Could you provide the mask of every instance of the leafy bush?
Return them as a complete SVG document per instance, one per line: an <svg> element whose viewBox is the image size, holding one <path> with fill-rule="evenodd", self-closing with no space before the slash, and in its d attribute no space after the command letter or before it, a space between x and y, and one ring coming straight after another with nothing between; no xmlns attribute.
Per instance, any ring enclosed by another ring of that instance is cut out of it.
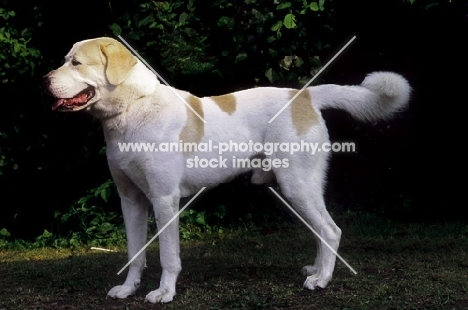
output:
<svg viewBox="0 0 468 310"><path fill-rule="evenodd" d="M171 78L186 82L185 88L196 89L200 92L215 88L212 83L216 83L221 76L224 80L232 80L253 85L288 82L296 86L300 83L305 83L321 66L320 54L328 47L325 37L330 34L332 21L330 13L326 9L324 0L316 1L295 0L287 2L246 0L233 2L225 0L206 2L190 0L192 1L163 1L142 3L134 1L115 4L113 9L118 18L111 28L115 35L121 35L134 41L140 48L139 52L151 63L160 63L168 72ZM203 75L203 82L193 77Z"/></svg>
<svg viewBox="0 0 468 310"><path fill-rule="evenodd" d="M6 247L6 246L9 241L11 234L6 228L2 228L0 231L0 249Z"/></svg>
<svg viewBox="0 0 468 310"><path fill-rule="evenodd" d="M0 231L0 250L5 249L24 249L32 247L32 243L22 239L15 238L6 228L2 228Z"/></svg>
<svg viewBox="0 0 468 310"><path fill-rule="evenodd" d="M90 190L89 194L79 199L75 205L71 206L67 212L56 211L54 216L60 220L60 227L66 227L67 232L65 237L60 237L58 241L54 241L54 245L78 245L82 244L95 245L121 244L125 242L125 231L123 225L123 221L120 212L113 211L105 207L113 193L115 195L114 183L110 180L108 180L98 187ZM43 235L35 242L42 242L53 236L45 231Z"/></svg>
<svg viewBox="0 0 468 310"><path fill-rule="evenodd" d="M180 218L180 231L182 239L190 240L193 239L199 239L203 238L203 235L207 233L213 233L222 234L225 228L219 224L219 220L223 219L226 215L227 211L224 205L219 205L217 209L214 213L210 214L204 211L198 211L191 209L185 210L181 213Z"/></svg>
<svg viewBox="0 0 468 310"><path fill-rule="evenodd" d="M37 65L41 63L42 57L39 50L29 45L32 38L32 33L30 29L22 24L23 19L17 19L15 10L9 9L5 0L0 0L0 7L0 43L0 90L5 97L8 98L8 94L15 82L19 82L21 79L33 77ZM8 106L6 106L7 111L0 115L0 147L0 177L8 171L12 171L17 169L17 165L12 161L14 150L6 145L12 140L12 135L16 134L20 129L16 126L12 126L13 128L2 127L11 122L11 116L8 116ZM3 115L9 118L4 120Z"/></svg>
<svg viewBox="0 0 468 310"><path fill-rule="evenodd" d="M0 78L2 83L13 83L18 75L27 74L31 76L34 74L36 65L41 59L41 55L40 51L33 47L28 46L28 44L32 38L32 32L27 28L19 30L14 23L11 23L11 20L16 17L15 11L5 9L0 6L0 20L4 20L4 26L0 28L0 62L3 66L0 66Z"/></svg>

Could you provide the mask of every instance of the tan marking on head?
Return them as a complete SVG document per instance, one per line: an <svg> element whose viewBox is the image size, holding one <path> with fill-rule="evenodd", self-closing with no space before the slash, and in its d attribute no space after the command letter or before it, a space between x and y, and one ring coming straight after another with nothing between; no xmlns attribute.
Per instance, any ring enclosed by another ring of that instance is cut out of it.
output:
<svg viewBox="0 0 468 310"><path fill-rule="evenodd" d="M105 72L108 80L112 85L118 85L122 83L128 76L133 66L137 64L137 59L124 45L117 41L109 38L97 39L95 43L98 43L101 51L106 59L106 68Z"/></svg>
<svg viewBox="0 0 468 310"><path fill-rule="evenodd" d="M75 45L72 51L72 58L88 66L98 64L102 64L102 53L100 52L99 45L94 41L87 41L77 46Z"/></svg>
<svg viewBox="0 0 468 310"><path fill-rule="evenodd" d="M186 109L187 113L187 119L186 124L180 134L180 139L185 143L199 143L202 139L204 135L204 122L191 110L187 107ZM191 96L185 100L203 119L204 117L204 113L202 104L201 100L197 97L190 95Z"/></svg>
<svg viewBox="0 0 468 310"><path fill-rule="evenodd" d="M297 137L298 136L305 134L315 125L319 122L319 117L317 113L312 106L312 102L310 96L309 90L304 90L294 100L291 104L291 115L293 124L296 130ZM300 90L290 90L290 98L292 99Z"/></svg>
<svg viewBox="0 0 468 310"><path fill-rule="evenodd" d="M232 94L226 94L228 95L214 96L210 98L220 107L222 111L227 113L231 116L236 110L236 104L237 104L235 96Z"/></svg>

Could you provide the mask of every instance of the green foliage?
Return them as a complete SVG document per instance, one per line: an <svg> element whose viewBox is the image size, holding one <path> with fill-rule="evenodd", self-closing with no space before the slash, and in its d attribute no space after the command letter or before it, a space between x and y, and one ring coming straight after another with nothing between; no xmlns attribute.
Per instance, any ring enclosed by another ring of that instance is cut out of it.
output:
<svg viewBox="0 0 468 310"><path fill-rule="evenodd" d="M182 239L190 240L195 239L202 239L204 234L209 233L223 234L224 229L220 222L226 215L227 211L224 205L218 206L216 211L210 214L204 211L198 211L191 209L185 210L181 213L180 218L180 231Z"/></svg>
<svg viewBox="0 0 468 310"><path fill-rule="evenodd" d="M9 233L7 229L3 228L0 231L0 238L6 238L11 236L11 234L10 231Z"/></svg>
<svg viewBox="0 0 468 310"><path fill-rule="evenodd" d="M114 183L110 180L108 180L96 188L90 190L88 195L81 198L74 204L66 212L56 211L55 216L59 221L59 231L51 231L44 229L43 233L35 238L34 242L14 238L8 230L3 227L0 231L0 249L4 248L9 249L34 248L52 247L56 248L87 245L91 246L120 245L125 243L125 232L123 228L123 221L120 213L107 210L106 205L114 191Z"/></svg>
<svg viewBox="0 0 468 310"><path fill-rule="evenodd" d="M70 245L76 246L82 244L95 245L122 244L125 240L125 235L122 218L120 213L106 209L105 206L113 192L115 193L113 180L108 180L96 188L90 190L88 195L81 198L66 212L55 211L55 217L59 219L62 227L66 227L69 231L65 237L53 241L55 245L65 246ZM36 245L47 244L47 240L52 239L50 235L45 230L44 234L36 239Z"/></svg>
<svg viewBox="0 0 468 310"><path fill-rule="evenodd" d="M90 190L87 195L81 198L66 211L55 211L54 217L59 221L58 229L44 229L42 234L36 237L33 242L16 238L5 228L0 229L0 248L11 249L52 247L56 248L67 247L73 247L85 245L94 246L120 245L125 243L125 233L121 213L111 210L107 206L110 198L115 195L114 183L110 180L108 180L96 188Z"/></svg>
<svg viewBox="0 0 468 310"><path fill-rule="evenodd" d="M44 229L44 231L41 236L36 237L36 241L33 244L34 247L38 247L39 248L53 245L54 241L61 240L52 238L54 237L53 233L49 232L48 230Z"/></svg>
<svg viewBox="0 0 468 310"><path fill-rule="evenodd" d="M40 51L32 47L28 46L28 44L32 38L32 32L28 29L18 29L12 21L16 16L14 11L5 9L0 7L0 20L3 20L3 25L0 29L0 78L2 83L14 83L17 75L27 74L31 76L34 74L35 67L42 57Z"/></svg>
<svg viewBox="0 0 468 310"><path fill-rule="evenodd" d="M6 228L2 228L0 231L0 249L5 248L10 238L11 234Z"/></svg>
<svg viewBox="0 0 468 310"><path fill-rule="evenodd" d="M204 56L202 51L207 47L203 38L198 36L197 31L190 26L198 20L193 13L195 9L194 5L194 1L189 1L186 6L184 1L166 1L162 2L151 2L139 4L132 2L131 10L123 14L119 19L119 23L112 24L110 27L116 36L121 34L133 40L139 40L143 39L148 48L157 47L164 58L162 64L165 68L171 72L182 74L195 74L209 70L213 67L213 63ZM148 55L145 58L151 61L152 57ZM153 37L150 33L157 34ZM145 54L144 50L141 54Z"/></svg>
<svg viewBox="0 0 468 310"><path fill-rule="evenodd" d="M5 228L0 229L0 250L7 249L25 249L30 247L31 243L24 240L14 238L10 232Z"/></svg>
<svg viewBox="0 0 468 310"><path fill-rule="evenodd" d="M37 65L41 63L42 59L40 51L29 44L32 39L32 33L30 28L26 27L24 22L17 14L15 10L8 8L6 0L0 0L0 89L5 103L9 98L9 93L15 86L15 82L19 83L24 82L23 78L32 79ZM13 158L15 151L9 146L10 142L14 140L14 136L22 129L16 125L8 126L13 119L24 116L16 110L14 115L8 115L9 110L9 106L3 106L4 112L0 114L0 177L4 175L9 171L14 171L18 169L18 164L13 162ZM21 93L16 96L18 102L23 94Z"/></svg>
<svg viewBox="0 0 468 310"><path fill-rule="evenodd" d="M116 23L110 26L115 35L120 35L146 45L138 51L151 61L159 60L160 64L168 71L172 78L180 80L187 76L203 75L205 82L216 81L220 78L241 80L253 84L268 84L282 82L288 82L296 86L310 79L312 72L321 68L320 55L328 46L325 38L330 32L332 21L331 14L325 10L325 1L311 2L300 0L279 3L275 2L246 0L233 3L227 0L218 0L213 2L191 1L170 1L139 3L133 1L126 4L115 4L113 8L118 17ZM191 79L187 88L200 89L207 87L198 85L200 79ZM288 67L280 66L286 56L295 59Z"/></svg>

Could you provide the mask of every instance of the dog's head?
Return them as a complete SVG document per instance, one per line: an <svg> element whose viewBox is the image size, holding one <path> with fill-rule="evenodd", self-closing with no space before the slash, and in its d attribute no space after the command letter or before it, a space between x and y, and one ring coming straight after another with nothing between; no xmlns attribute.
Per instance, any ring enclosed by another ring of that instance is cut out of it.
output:
<svg viewBox="0 0 468 310"><path fill-rule="evenodd" d="M87 40L75 43L73 47L65 57L65 62L61 67L48 73L44 78L44 86L47 92L53 96L56 100L52 106L52 110L67 111L77 111L90 108L102 99L108 98L110 93L127 79L138 61L120 42L110 38L96 38L98 39Z"/></svg>

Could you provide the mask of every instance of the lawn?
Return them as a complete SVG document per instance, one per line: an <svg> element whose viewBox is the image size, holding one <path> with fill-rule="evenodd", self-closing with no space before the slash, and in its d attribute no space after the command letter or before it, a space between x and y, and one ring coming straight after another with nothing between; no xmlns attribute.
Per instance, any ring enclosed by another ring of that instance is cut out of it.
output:
<svg viewBox="0 0 468 310"><path fill-rule="evenodd" d="M144 273L141 287L136 296L123 300L106 299L106 292L113 286L123 282L125 274L117 275L118 270L126 263L125 248L113 248L117 252L106 252L91 250L86 247L70 249L9 250L0 252L0 310L13 309L468 309L468 225L449 223L433 225L417 223L401 223L383 220L373 216L353 214L339 217L336 221L344 231L339 253L359 273L354 276L342 262L338 261L333 279L327 288L309 292L301 287L305 277L300 275L300 267L313 262L315 248L312 233L301 224L274 225L268 228L237 229L217 235L212 234L200 240L182 242L181 250L183 269L178 282L177 295L172 303L152 305L144 302L145 294L156 288L159 282L160 271L157 247L157 242L149 247L148 269Z"/></svg>

